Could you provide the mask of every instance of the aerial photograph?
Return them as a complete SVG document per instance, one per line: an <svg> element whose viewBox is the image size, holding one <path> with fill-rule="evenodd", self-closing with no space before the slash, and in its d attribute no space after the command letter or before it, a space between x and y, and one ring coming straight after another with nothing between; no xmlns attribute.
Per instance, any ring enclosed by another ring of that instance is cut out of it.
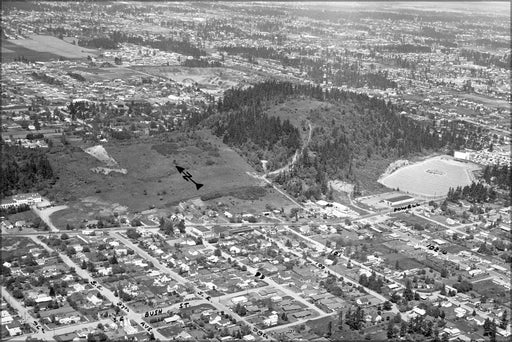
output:
<svg viewBox="0 0 512 342"><path fill-rule="evenodd" d="M17 1L1 2L0 226L1 230L0 321L1 341L90 341L333 342L338 341L503 342L512 340L511 125L511 3L507 1L362 2L268 1Z"/></svg>

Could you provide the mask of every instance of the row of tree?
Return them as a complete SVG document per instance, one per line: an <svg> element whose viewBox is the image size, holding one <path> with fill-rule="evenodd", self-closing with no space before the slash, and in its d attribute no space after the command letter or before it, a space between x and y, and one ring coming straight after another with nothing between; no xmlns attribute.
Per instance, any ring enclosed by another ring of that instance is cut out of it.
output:
<svg viewBox="0 0 512 342"><path fill-rule="evenodd" d="M448 201L456 202L460 200L464 199L472 203L476 202L480 203L489 201L492 202L496 199L497 195L496 191L492 187L486 186L480 182L472 182L472 184L463 187L459 186L455 188L450 187L447 196Z"/></svg>
<svg viewBox="0 0 512 342"><path fill-rule="evenodd" d="M510 53L506 54L502 56L497 55L486 52L482 52L474 50L462 49L460 52L460 56L466 58L470 61L472 61L476 64L481 66L488 67L495 66L501 68L508 69L510 70L512 61Z"/></svg>

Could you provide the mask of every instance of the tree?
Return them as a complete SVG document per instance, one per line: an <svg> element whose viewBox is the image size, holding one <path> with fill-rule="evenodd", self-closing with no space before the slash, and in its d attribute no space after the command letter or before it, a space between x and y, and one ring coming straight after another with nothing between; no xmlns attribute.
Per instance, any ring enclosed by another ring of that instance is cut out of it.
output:
<svg viewBox="0 0 512 342"><path fill-rule="evenodd" d="M406 335L408 328L408 326L406 321L401 321L400 330L400 336L403 337Z"/></svg>
<svg viewBox="0 0 512 342"><path fill-rule="evenodd" d="M392 309L392 305L390 301L385 301L383 304L383 310L386 311L390 311Z"/></svg>
<svg viewBox="0 0 512 342"><path fill-rule="evenodd" d="M489 318L486 318L483 325L484 333L483 335L486 336L489 334L491 326L491 322Z"/></svg>
<svg viewBox="0 0 512 342"><path fill-rule="evenodd" d="M60 239L63 240L67 240L69 239L69 235L65 233L63 233L62 235L61 233Z"/></svg>
<svg viewBox="0 0 512 342"><path fill-rule="evenodd" d="M327 327L327 335L330 337L332 334L332 321L330 320Z"/></svg>
<svg viewBox="0 0 512 342"><path fill-rule="evenodd" d="M183 234L186 232L185 227L185 222L183 219L178 222L177 227L182 235Z"/></svg>
<svg viewBox="0 0 512 342"><path fill-rule="evenodd" d="M136 240L137 239L141 236L140 235L134 228L129 228L128 230L127 228L126 234L128 238Z"/></svg>
<svg viewBox="0 0 512 342"><path fill-rule="evenodd" d="M118 261L116 257L115 252L110 259L110 261L109 259L110 264L118 264Z"/></svg>
<svg viewBox="0 0 512 342"><path fill-rule="evenodd" d="M51 297L55 297L55 290L53 286L51 286L49 290L49 296Z"/></svg>
<svg viewBox="0 0 512 342"><path fill-rule="evenodd" d="M505 310L502 315L500 324L500 328L502 329L506 329L508 324L508 312L509 311Z"/></svg>
<svg viewBox="0 0 512 342"><path fill-rule="evenodd" d="M222 254L221 250L218 248L216 248L214 252L214 255L218 257L220 257Z"/></svg>
<svg viewBox="0 0 512 342"><path fill-rule="evenodd" d="M394 323L391 319L388 323L387 332L387 338L390 339L394 338Z"/></svg>

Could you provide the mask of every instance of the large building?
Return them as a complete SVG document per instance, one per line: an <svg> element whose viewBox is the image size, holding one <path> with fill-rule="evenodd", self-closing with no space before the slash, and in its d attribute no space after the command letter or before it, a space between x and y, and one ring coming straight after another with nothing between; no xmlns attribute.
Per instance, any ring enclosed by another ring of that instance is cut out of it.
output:
<svg viewBox="0 0 512 342"><path fill-rule="evenodd" d="M394 207L401 206L413 203L415 200L415 198L407 195L400 195L402 196L391 197L393 198L385 199L384 202L388 205Z"/></svg>
<svg viewBox="0 0 512 342"><path fill-rule="evenodd" d="M203 239L210 239L215 237L215 232L212 230L202 226L193 226L195 227L190 227L190 234L196 237L200 237Z"/></svg>
<svg viewBox="0 0 512 342"><path fill-rule="evenodd" d="M28 193L26 194L20 194L12 196L12 197L13 198L4 200L0 205L0 209L1 208L5 209L11 207L17 207L23 205L29 205L29 206L42 202L42 198L40 194L38 193Z"/></svg>

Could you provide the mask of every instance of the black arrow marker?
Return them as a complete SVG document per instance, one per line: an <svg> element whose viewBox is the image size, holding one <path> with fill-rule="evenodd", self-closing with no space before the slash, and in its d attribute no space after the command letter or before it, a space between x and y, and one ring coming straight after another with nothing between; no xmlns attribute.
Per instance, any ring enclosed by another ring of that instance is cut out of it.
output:
<svg viewBox="0 0 512 342"><path fill-rule="evenodd" d="M196 190L199 190L202 186L203 188L203 184L197 183L192 179L192 175L187 171L185 171L185 168L181 167L176 165L176 168L178 171L186 181L190 181L194 183L196 187Z"/></svg>

